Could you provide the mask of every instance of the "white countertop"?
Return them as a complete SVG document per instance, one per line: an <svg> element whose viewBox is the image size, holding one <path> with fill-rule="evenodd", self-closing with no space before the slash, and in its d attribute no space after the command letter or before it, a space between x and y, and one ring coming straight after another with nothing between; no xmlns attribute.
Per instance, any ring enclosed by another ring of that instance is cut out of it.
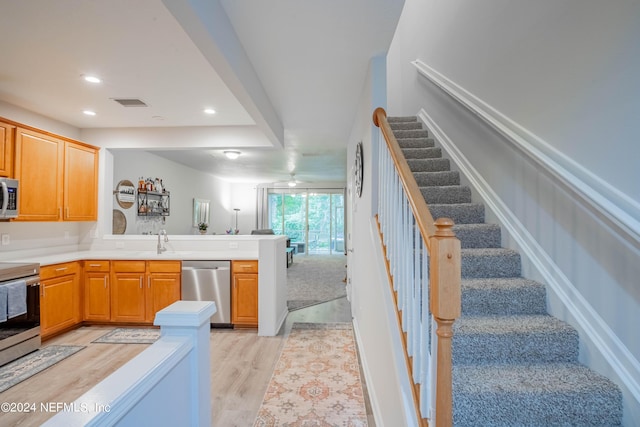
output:
<svg viewBox="0 0 640 427"><path fill-rule="evenodd" d="M23 257L10 260L12 262L29 262L38 263L41 265L47 265L73 261L94 259L109 260L251 260L258 259L258 254L254 251L208 251L204 250L188 251L166 251L159 255L154 251L116 250L97 251L95 250L87 250L85 251L65 252L61 253L44 255Z"/></svg>

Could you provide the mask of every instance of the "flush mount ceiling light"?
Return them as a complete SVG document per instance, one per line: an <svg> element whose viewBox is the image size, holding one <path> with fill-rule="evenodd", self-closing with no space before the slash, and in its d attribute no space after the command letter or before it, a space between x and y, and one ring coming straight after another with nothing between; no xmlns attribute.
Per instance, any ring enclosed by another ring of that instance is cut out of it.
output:
<svg viewBox="0 0 640 427"><path fill-rule="evenodd" d="M204 108L204 113L207 114L212 115L216 113L216 111L214 109L210 108L206 108L205 110Z"/></svg>
<svg viewBox="0 0 640 427"><path fill-rule="evenodd" d="M225 156L230 159L233 160L237 159L241 154L239 151L224 151Z"/></svg>
<svg viewBox="0 0 640 427"><path fill-rule="evenodd" d="M84 114L88 116L95 116L96 114L97 113L91 110L84 110L83 113Z"/></svg>
<svg viewBox="0 0 640 427"><path fill-rule="evenodd" d="M99 77L91 75L82 75L82 78L86 81L92 83L101 83L101 79Z"/></svg>

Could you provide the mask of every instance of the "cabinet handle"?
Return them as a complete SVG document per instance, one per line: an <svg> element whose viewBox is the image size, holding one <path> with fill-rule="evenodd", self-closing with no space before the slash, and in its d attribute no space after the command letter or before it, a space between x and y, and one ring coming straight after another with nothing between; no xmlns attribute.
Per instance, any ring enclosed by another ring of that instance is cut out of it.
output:
<svg viewBox="0 0 640 427"><path fill-rule="evenodd" d="M107 278L105 275L104 280L104 287L106 290L107 286Z"/></svg>
<svg viewBox="0 0 640 427"><path fill-rule="evenodd" d="M152 278L148 277L147 280L148 284L148 288L150 288L150 279Z"/></svg>
<svg viewBox="0 0 640 427"><path fill-rule="evenodd" d="M59 211L58 216L60 218L62 218L62 208L60 207L59 206L58 211Z"/></svg>
<svg viewBox="0 0 640 427"><path fill-rule="evenodd" d="M66 213L66 218L64 219L68 219L69 217L69 209L68 205L65 209Z"/></svg>
<svg viewBox="0 0 640 427"><path fill-rule="evenodd" d="M56 268L56 271L66 271L67 269L67 267L62 267L64 268Z"/></svg>
<svg viewBox="0 0 640 427"><path fill-rule="evenodd" d="M100 267L100 264L89 264L90 267Z"/></svg>
<svg viewBox="0 0 640 427"><path fill-rule="evenodd" d="M141 276L139 280L140 285L140 289L144 288L143 287L143 282L142 284L143 279Z"/></svg>

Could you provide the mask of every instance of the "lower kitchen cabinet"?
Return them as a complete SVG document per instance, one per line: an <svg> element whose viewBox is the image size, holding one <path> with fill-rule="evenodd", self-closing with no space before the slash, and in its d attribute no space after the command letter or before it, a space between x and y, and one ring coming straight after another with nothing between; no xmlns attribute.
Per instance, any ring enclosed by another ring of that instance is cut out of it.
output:
<svg viewBox="0 0 640 427"><path fill-rule="evenodd" d="M231 297L232 301L232 322L235 327L258 327L258 261L232 261L232 293Z"/></svg>
<svg viewBox="0 0 640 427"><path fill-rule="evenodd" d="M111 291L111 322L152 323L155 317L156 312L180 299L181 294L180 283L181 261L113 261L111 276L112 280Z"/></svg>
<svg viewBox="0 0 640 427"><path fill-rule="evenodd" d="M110 278L110 262L103 260L88 260L83 262L84 308L84 320L88 321L105 322L109 322L111 317Z"/></svg>
<svg viewBox="0 0 640 427"><path fill-rule="evenodd" d="M81 294L78 261L41 267L40 274L41 283L40 310L41 336L44 338L74 326L82 321L80 300Z"/></svg>
<svg viewBox="0 0 640 427"><path fill-rule="evenodd" d="M167 306L181 299L181 261L147 261L147 268L146 313L146 321L153 323L156 313Z"/></svg>
<svg viewBox="0 0 640 427"><path fill-rule="evenodd" d="M111 273L111 321L116 322L129 322L140 323L145 321L145 275L146 265L145 261L113 261Z"/></svg>

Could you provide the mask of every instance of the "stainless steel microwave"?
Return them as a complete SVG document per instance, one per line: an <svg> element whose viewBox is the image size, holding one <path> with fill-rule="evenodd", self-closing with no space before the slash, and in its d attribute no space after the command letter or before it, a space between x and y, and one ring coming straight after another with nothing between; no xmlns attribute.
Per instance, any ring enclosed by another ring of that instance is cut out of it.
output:
<svg viewBox="0 0 640 427"><path fill-rule="evenodd" d="M14 218L18 217L19 211L18 196L19 198L19 181L14 179L6 178L0 178L0 219Z"/></svg>

